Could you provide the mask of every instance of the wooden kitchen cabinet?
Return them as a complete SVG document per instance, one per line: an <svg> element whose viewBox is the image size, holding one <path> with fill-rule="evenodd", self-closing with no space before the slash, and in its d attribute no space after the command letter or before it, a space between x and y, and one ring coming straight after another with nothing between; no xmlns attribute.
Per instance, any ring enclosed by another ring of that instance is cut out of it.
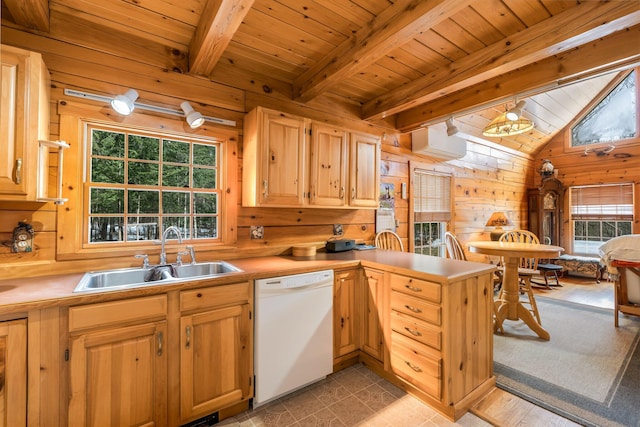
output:
<svg viewBox="0 0 640 427"><path fill-rule="evenodd" d="M360 318L360 301L358 289L360 284L361 269L350 269L346 270L339 270L334 272L333 324L334 332L334 365L340 362L342 357L350 354L356 351L360 348L360 336L359 332Z"/></svg>
<svg viewBox="0 0 640 427"><path fill-rule="evenodd" d="M380 154L381 150L379 137L310 121L312 120L264 108L258 106L247 114L244 121L242 206L251 207L302 207L343 208L378 208Z"/></svg>
<svg viewBox="0 0 640 427"><path fill-rule="evenodd" d="M307 162L308 156L308 140L307 135L308 119L264 108L258 107L248 113L244 120L243 151L243 181L242 206L299 207L306 204L308 172Z"/></svg>
<svg viewBox="0 0 640 427"><path fill-rule="evenodd" d="M312 127L312 137L310 167L310 194L309 203L314 206L329 207L377 208L379 204L379 183L380 141L377 137L313 122Z"/></svg>
<svg viewBox="0 0 640 427"><path fill-rule="evenodd" d="M0 426L25 426L27 421L27 319L19 319L8 321L0 322Z"/></svg>
<svg viewBox="0 0 640 427"><path fill-rule="evenodd" d="M39 140L49 140L49 100L50 80L49 73L39 53L27 51L10 46L1 45L1 72L0 77L2 88L0 103L0 171L0 200L32 201L37 200Z"/></svg>
<svg viewBox="0 0 640 427"><path fill-rule="evenodd" d="M167 299L165 295L155 296L79 306L69 307L70 353L70 381L69 426L100 426L104 425L135 426L144 425L167 426L167 353L166 349L167 329Z"/></svg>
<svg viewBox="0 0 640 427"><path fill-rule="evenodd" d="M362 350L369 355L380 362L384 362L385 346L384 327L383 322L385 318L386 294L385 272L368 268L364 268L364 292L363 331Z"/></svg>
<svg viewBox="0 0 640 427"><path fill-rule="evenodd" d="M186 423L253 397L253 349L252 288L248 282L217 286L180 292L180 423Z"/></svg>
<svg viewBox="0 0 640 427"><path fill-rule="evenodd" d="M379 201L380 155L381 151L379 138L374 136L360 133L352 132L350 135L350 176L349 180L350 186L349 206L360 208L379 208Z"/></svg>

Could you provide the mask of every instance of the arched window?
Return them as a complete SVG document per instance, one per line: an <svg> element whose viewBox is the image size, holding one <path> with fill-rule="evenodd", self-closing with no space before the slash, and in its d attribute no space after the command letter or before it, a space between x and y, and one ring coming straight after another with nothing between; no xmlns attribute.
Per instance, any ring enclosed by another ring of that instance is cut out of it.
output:
<svg viewBox="0 0 640 427"><path fill-rule="evenodd" d="M582 118L571 128L571 147L577 147L603 143L612 143L622 140L636 137L637 132L636 79L636 74L635 70L631 72Z"/></svg>

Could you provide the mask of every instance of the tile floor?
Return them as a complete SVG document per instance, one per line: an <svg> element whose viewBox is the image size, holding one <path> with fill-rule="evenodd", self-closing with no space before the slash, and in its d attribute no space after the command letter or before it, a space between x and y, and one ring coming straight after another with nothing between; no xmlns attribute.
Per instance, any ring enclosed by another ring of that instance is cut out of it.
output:
<svg viewBox="0 0 640 427"><path fill-rule="evenodd" d="M364 366L357 364L331 375L326 379L279 399L220 422L219 426L268 427L283 426L306 427L316 426L329 427L349 427L353 426L382 427L462 426L467 427L485 427L490 425L471 413L467 413L455 423L450 421L426 405L377 375Z"/></svg>

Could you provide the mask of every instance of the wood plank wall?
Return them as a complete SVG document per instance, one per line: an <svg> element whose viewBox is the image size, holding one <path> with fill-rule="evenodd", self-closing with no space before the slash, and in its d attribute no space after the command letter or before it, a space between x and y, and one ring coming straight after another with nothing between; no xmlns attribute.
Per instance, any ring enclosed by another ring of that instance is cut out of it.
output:
<svg viewBox="0 0 640 427"><path fill-rule="evenodd" d="M52 76L51 107L51 139L57 138L59 133L59 118L56 107L58 101L65 98L63 88L71 88L92 93L113 94L122 92L122 88L133 87L141 92L141 98L175 108L183 99L197 100L199 109L203 114L237 121L238 132L242 134L242 119L245 112L258 105L276 109L381 136L383 143L381 183L394 183L396 194L396 214L399 221L398 231L407 246L410 234L408 200L403 200L400 195L401 183L409 183L409 164L416 162L426 167L444 165L454 173L454 219L450 227L464 242L474 239L489 239L484 224L495 209L505 210L517 227L526 227L526 189L535 182L533 158L491 144L485 145L469 142L467 155L462 159L446 162L411 153L410 136L397 134L382 122L377 126L357 120L358 109L335 104L326 99L306 105L297 104L282 98L205 82L201 79L157 69L123 58L2 26L2 43L41 52ZM333 224L343 224L344 237L372 243L375 233L375 211L371 210L238 208L237 245L207 255L224 259L271 254L288 254L292 245L310 243L321 246L332 237ZM52 204L0 202L0 241L7 242L19 220L34 224L36 251L30 254L12 254L7 246L0 246L0 275L3 279L138 265L132 257L56 262L56 209L65 209ZM250 225L264 225L265 237L261 240L250 240Z"/></svg>

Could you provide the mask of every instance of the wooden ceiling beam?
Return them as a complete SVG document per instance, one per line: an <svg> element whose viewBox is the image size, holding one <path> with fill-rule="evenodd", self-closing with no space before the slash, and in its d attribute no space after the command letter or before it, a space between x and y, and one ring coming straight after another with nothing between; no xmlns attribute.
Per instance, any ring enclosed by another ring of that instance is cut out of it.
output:
<svg viewBox="0 0 640 427"><path fill-rule="evenodd" d="M255 0L207 0L189 49L190 73L207 76L211 73L230 42L235 33L253 4Z"/></svg>
<svg viewBox="0 0 640 427"><path fill-rule="evenodd" d="M29 28L45 32L49 32L49 0L3 0L3 2L9 11L16 24Z"/></svg>
<svg viewBox="0 0 640 427"><path fill-rule="evenodd" d="M532 63L592 41L640 22L640 2L583 2L581 4L467 56L401 87L372 99L364 105L362 118L366 120L381 118L407 110L438 98L514 70Z"/></svg>
<svg viewBox="0 0 640 427"><path fill-rule="evenodd" d="M382 12L354 35L342 43L320 61L296 79L294 83L294 100L301 102L307 102L333 86L338 84L369 66L391 51L405 44L417 35L450 17L463 8L468 6L473 0L398 0Z"/></svg>
<svg viewBox="0 0 640 427"><path fill-rule="evenodd" d="M548 90L553 87L562 87L583 79L614 71L640 65L640 46L637 42L640 38L640 24L595 41L581 46L483 82L479 84L436 99L430 102L399 113L396 117L396 127L403 132L413 131L425 123L439 122L457 114L468 114L469 110L486 108L510 100L520 93L531 93Z"/></svg>

